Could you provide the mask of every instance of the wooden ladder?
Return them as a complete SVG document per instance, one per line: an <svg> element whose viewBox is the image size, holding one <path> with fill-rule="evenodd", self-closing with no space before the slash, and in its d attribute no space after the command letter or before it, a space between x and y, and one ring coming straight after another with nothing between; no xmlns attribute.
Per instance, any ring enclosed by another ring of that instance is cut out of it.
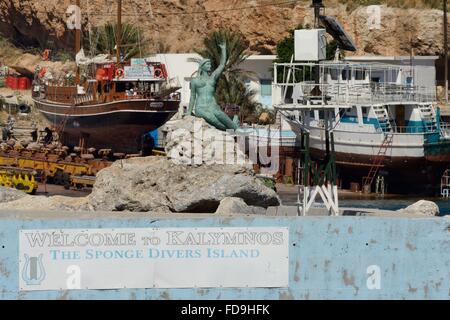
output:
<svg viewBox="0 0 450 320"><path fill-rule="evenodd" d="M371 167L367 176L363 178L363 186L368 185L372 185L373 182L384 159L385 159L388 148L392 145L393 139L393 134L387 133L389 134L386 134L381 146L377 154L374 159Z"/></svg>

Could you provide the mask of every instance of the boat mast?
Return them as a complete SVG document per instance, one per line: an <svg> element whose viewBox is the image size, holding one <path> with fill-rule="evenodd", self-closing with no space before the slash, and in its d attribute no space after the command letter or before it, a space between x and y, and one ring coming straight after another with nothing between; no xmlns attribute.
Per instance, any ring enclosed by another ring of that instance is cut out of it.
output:
<svg viewBox="0 0 450 320"><path fill-rule="evenodd" d="M121 64L121 45L122 25L122 0L118 0L117 9L117 19L116 38L116 46L117 52L116 50L117 64L119 68Z"/></svg>
<svg viewBox="0 0 450 320"><path fill-rule="evenodd" d="M445 75L445 101L448 106L448 33L448 29L447 8L447 0L444 0L443 6L444 14L444 57L445 71L444 69Z"/></svg>
<svg viewBox="0 0 450 320"><path fill-rule="evenodd" d="M81 49L81 29L79 29L76 25L75 30L75 55L77 55ZM75 82L77 86L80 82L80 71L78 66L77 65L76 73L76 77ZM76 4L77 8L80 8L80 0L76 0ZM76 18L76 19L80 19L81 22L81 18L77 17Z"/></svg>

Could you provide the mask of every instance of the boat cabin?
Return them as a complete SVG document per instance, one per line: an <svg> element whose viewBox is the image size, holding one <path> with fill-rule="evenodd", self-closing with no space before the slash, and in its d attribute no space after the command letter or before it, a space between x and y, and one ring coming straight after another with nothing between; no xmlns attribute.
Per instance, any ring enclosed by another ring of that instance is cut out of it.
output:
<svg viewBox="0 0 450 320"><path fill-rule="evenodd" d="M439 120L440 120L439 109L435 108L436 96L435 88L433 82L426 86L415 84L415 71L414 66L403 66L375 63L356 63L327 61L319 63L305 63L275 64L274 73L274 86L282 89L282 99L278 104L288 108L306 111L304 115L306 122L313 121L316 126L324 121L324 113L316 108L321 105L325 109L335 109L332 117L338 128L368 132L394 132L403 133L434 132L440 129Z"/></svg>
<svg viewBox="0 0 450 320"><path fill-rule="evenodd" d="M86 72L87 78L79 86L71 85L73 79L68 78L63 81L46 80L46 85L42 86L43 90L34 89L34 96L40 95L40 97L50 101L65 104L80 105L100 103L106 103L115 101L137 99L156 99L168 94L167 89L168 76L165 65L161 63L147 62L143 59L131 59L130 64L118 67L113 63L109 62L93 63L86 66ZM172 95L171 98L177 99L177 95ZM174 93L176 90L172 88L170 94Z"/></svg>

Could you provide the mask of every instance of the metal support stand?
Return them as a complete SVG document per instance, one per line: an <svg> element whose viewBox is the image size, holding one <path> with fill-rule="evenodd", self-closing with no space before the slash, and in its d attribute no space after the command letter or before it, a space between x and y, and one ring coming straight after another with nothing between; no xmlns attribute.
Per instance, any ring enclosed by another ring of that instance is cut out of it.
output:
<svg viewBox="0 0 450 320"><path fill-rule="evenodd" d="M385 187L385 183L384 176L377 176L376 183L376 193L379 195L384 196L386 190Z"/></svg>
<svg viewBox="0 0 450 320"><path fill-rule="evenodd" d="M301 139L301 156L303 180L303 184L298 186L298 196L299 214L303 216L307 215L313 204L319 196L328 211L329 215L335 216L339 216L339 211L338 192L336 182L336 170L334 144L334 135L329 129L329 121L326 121L326 153L324 163L320 165L312 162L310 158L309 141L309 132L303 132ZM326 114L330 111L325 111Z"/></svg>

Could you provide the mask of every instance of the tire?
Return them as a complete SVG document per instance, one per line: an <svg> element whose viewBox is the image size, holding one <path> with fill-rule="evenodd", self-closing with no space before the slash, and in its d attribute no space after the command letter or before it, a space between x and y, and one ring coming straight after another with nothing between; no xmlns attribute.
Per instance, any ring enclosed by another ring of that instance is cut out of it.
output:
<svg viewBox="0 0 450 320"><path fill-rule="evenodd" d="M21 113L30 113L31 111L31 110L30 106L29 106L25 104L20 104L18 107L18 111Z"/></svg>
<svg viewBox="0 0 450 320"><path fill-rule="evenodd" d="M26 190L26 187L21 183L20 183L16 185L15 188L22 191L22 190Z"/></svg>

